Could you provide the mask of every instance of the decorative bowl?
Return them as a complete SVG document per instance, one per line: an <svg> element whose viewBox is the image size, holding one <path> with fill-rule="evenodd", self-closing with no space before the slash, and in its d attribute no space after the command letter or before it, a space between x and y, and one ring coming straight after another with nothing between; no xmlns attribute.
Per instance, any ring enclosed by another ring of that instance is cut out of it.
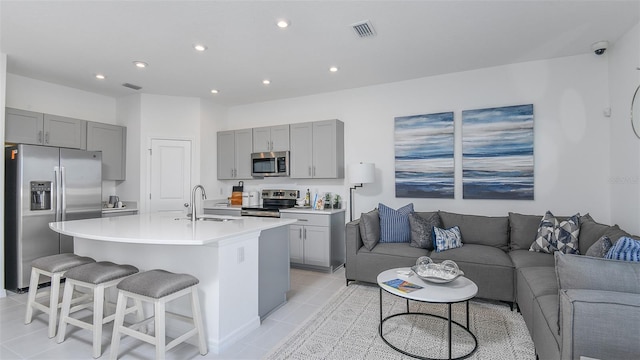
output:
<svg viewBox="0 0 640 360"><path fill-rule="evenodd" d="M435 269L431 267L425 271L424 270L419 272L417 265L410 268L419 278L425 281L441 284L446 283L452 282L460 276L463 276L464 274L462 270L458 270L456 274L450 273L445 273L441 271Z"/></svg>

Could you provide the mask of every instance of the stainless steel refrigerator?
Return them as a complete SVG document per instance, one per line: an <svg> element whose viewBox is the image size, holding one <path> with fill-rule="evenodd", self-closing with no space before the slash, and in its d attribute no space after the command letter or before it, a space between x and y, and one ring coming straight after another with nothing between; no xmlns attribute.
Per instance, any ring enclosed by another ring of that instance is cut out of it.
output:
<svg viewBox="0 0 640 360"><path fill-rule="evenodd" d="M19 145L5 148L5 289L22 290L29 286L31 262L40 257L73 251L73 241L72 237L55 233L48 227L49 222L101 217L102 203L101 163L102 155L100 151L93 151L30 145ZM48 280L41 278L41 283Z"/></svg>

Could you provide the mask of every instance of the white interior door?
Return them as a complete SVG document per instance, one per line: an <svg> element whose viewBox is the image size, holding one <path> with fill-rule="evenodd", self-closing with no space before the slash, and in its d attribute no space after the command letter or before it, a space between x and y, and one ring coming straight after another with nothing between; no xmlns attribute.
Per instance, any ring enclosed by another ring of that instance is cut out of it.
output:
<svg viewBox="0 0 640 360"><path fill-rule="evenodd" d="M149 208L151 212L166 211L185 211L184 204L189 202L191 181L191 141L182 140L151 139L150 164L150 189Z"/></svg>

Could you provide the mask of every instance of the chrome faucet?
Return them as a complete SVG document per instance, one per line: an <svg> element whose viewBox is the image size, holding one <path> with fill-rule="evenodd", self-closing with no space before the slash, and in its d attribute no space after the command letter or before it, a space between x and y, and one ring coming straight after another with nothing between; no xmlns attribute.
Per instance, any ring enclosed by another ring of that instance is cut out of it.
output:
<svg viewBox="0 0 640 360"><path fill-rule="evenodd" d="M197 221L197 217L196 210L197 206L196 205L196 191L197 189L201 189L202 195L202 199L205 200L206 198L206 192L203 186L201 185L197 185L192 189L191 200L191 208L192 212L191 221Z"/></svg>

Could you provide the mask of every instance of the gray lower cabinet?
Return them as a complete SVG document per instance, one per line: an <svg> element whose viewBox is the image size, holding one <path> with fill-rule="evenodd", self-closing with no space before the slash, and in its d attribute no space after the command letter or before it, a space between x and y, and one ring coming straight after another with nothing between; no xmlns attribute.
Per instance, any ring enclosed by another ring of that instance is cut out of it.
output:
<svg viewBox="0 0 640 360"><path fill-rule="evenodd" d="M5 108L5 142L12 143L32 144L81 149L86 149L86 130L87 122L83 120L10 108Z"/></svg>
<svg viewBox="0 0 640 360"><path fill-rule="evenodd" d="M316 214L281 211L281 218L297 219L296 223L289 226L290 260L291 266L332 272L345 263L344 216L345 212L326 212Z"/></svg>
<svg viewBox="0 0 640 360"><path fill-rule="evenodd" d="M121 126L92 122L88 122L87 127L87 150L98 150L102 151L102 180L126 180L126 128Z"/></svg>

